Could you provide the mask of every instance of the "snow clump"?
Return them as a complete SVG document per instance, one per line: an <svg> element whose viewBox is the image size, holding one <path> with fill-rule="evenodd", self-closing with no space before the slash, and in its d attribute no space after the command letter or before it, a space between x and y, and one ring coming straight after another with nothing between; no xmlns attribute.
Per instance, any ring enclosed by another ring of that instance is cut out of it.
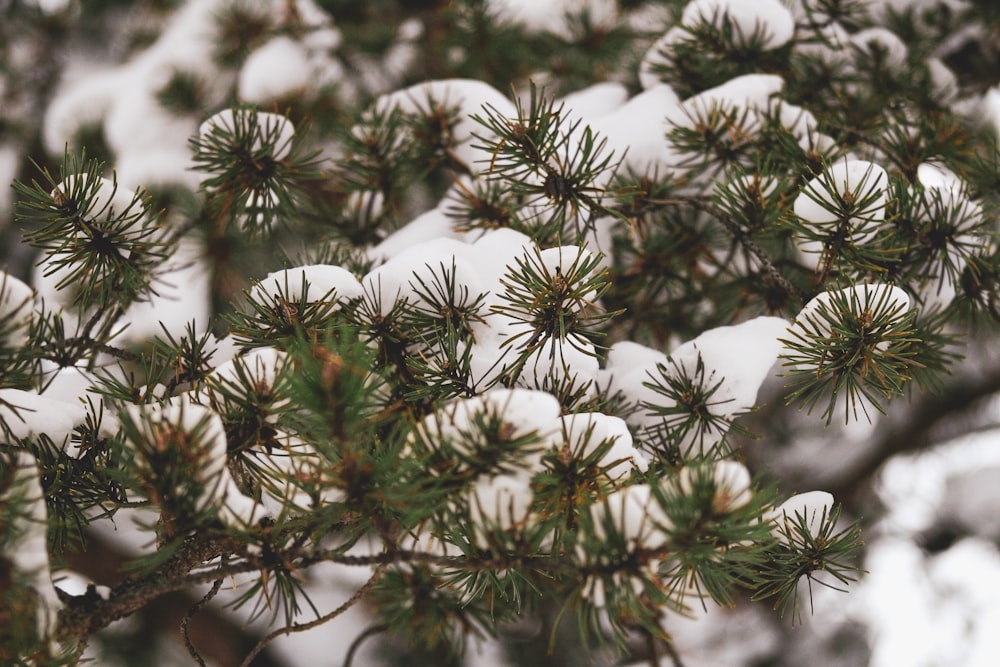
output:
<svg viewBox="0 0 1000 667"><path fill-rule="evenodd" d="M0 324L0 347L19 347L25 343L34 313L33 309L34 291L28 285L16 278L0 270Z"/></svg>
<svg viewBox="0 0 1000 667"><path fill-rule="evenodd" d="M642 432L658 432L674 440L682 456L695 456L720 444L735 419L755 406L758 391L782 349L780 337L787 330L788 322L782 318L760 317L738 325L715 328L680 346L668 356L633 343L617 343L610 349L607 367L601 377L611 394L618 392L640 409L627 417L630 425ZM704 397L704 405L689 405L690 411L685 411L681 402L686 394Z"/></svg>
<svg viewBox="0 0 1000 667"><path fill-rule="evenodd" d="M808 236L798 232L796 240L802 261L815 270L821 266L821 261L830 244L842 238L842 242L852 246L861 246L873 238L884 220L887 199L888 177L883 168L869 161L844 159L808 182L794 202L794 212L809 228Z"/></svg>
<svg viewBox="0 0 1000 667"><path fill-rule="evenodd" d="M647 457L633 446L633 439L625 421L620 418L597 412L567 414L561 418L564 439L574 459L583 460L591 456L601 447L607 445L607 450L596 463L611 482L620 482L634 470L644 472L648 469L649 463Z"/></svg>
<svg viewBox="0 0 1000 667"><path fill-rule="evenodd" d="M810 544L818 537L822 535L823 526L831 518L834 506L834 498L830 493L822 491L812 491L791 496L768 515L768 520L772 524L771 533L780 543L790 547L803 546Z"/></svg>
<svg viewBox="0 0 1000 667"><path fill-rule="evenodd" d="M283 115L269 112L264 112L246 108L228 108L218 112L204 121L197 132L202 146L217 146L222 149L236 150L246 148L255 153L265 150L273 160L281 160L289 155L295 132L294 124Z"/></svg>
<svg viewBox="0 0 1000 667"><path fill-rule="evenodd" d="M683 495L692 495L705 484L710 485L712 492L712 510L718 513L730 512L744 507L749 503L752 496L751 476L748 469L740 462L728 460L719 460L710 467L700 466L684 466L678 476L678 485Z"/></svg>
<svg viewBox="0 0 1000 667"><path fill-rule="evenodd" d="M333 309L337 310L346 302L362 297L363 291L362 285L353 274L340 266L319 264L300 266L270 273L256 285L253 291L254 298L263 303L280 298L289 303L296 303L303 299L308 303L330 298L334 299Z"/></svg>
<svg viewBox="0 0 1000 667"><path fill-rule="evenodd" d="M34 594L34 608L37 635L44 638L53 635L56 629L58 614L63 605L53 584L47 547L47 509L36 460L28 451L16 451L8 458L4 456L0 469L4 474L0 502L14 514L10 524L4 526L4 538L0 545L0 557L8 563L17 577L6 574L5 593L8 593L11 582L23 578ZM19 603L14 609L22 608Z"/></svg>
<svg viewBox="0 0 1000 667"><path fill-rule="evenodd" d="M171 495L173 499L196 498L193 512L215 512L227 524L248 525L263 516L263 508L252 499L242 494L229 472L225 426L219 414L210 408L194 402L190 394L183 394L172 398L162 404L130 405L125 409L126 438L135 455L137 470L150 481L172 479L178 483L176 488L158 490ZM163 456L174 457L174 462L184 466L184 470L162 471Z"/></svg>

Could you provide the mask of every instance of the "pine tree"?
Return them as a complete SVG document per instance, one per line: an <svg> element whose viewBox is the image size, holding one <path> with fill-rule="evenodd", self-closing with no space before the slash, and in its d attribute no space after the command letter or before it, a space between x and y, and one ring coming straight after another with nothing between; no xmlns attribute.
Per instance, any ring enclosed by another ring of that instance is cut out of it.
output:
<svg viewBox="0 0 1000 667"><path fill-rule="evenodd" d="M996 58L1000 18L988 3L930 3L906 9L836 0L540 3L534 15L510 2L458 2L293 2L143 3L126 17L87 5L2 4L8 48L88 42L106 30L122 64L55 89L55 74L7 63L1 94L29 100L0 130L30 156L14 186L14 242L0 284L0 650L4 664L75 665L94 634L168 593L199 591L180 627L189 659L202 665L208 652L193 630L232 580L228 603L268 628L241 652L242 664L275 664L269 642L365 608L370 625L342 650L347 663L376 634L407 664L458 664L474 638L508 637L517 624L536 623L545 636L507 652L530 665L547 651L569 664L610 660L684 663L671 634L675 615L753 599L793 624L807 614L812 586L846 588L860 576L861 518L829 492L778 484L756 441L793 440L800 425L869 422L943 392L969 341L991 333L997 319L997 210L1000 176L997 130L975 116L996 83L976 59ZM51 572L101 554L100 531L140 516L145 544L126 556L115 586L71 593ZM312 599L333 566L361 573L343 605L328 610Z"/></svg>

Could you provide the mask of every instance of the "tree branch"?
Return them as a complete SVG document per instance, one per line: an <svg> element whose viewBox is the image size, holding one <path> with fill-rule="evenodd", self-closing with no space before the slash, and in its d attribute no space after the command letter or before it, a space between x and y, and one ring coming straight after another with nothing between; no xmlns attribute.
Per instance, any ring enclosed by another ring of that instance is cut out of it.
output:
<svg viewBox="0 0 1000 667"><path fill-rule="evenodd" d="M130 578L117 585L105 599L92 592L77 596L70 596L59 614L58 630L55 639L62 642L82 639L107 626L116 620L131 615L158 597L166 593L181 590L197 583L212 582L228 574L255 569L259 567L246 562L191 574L196 567L232 551L233 544L226 540L195 538L188 539L166 563L152 572L139 577Z"/></svg>
<svg viewBox="0 0 1000 667"><path fill-rule="evenodd" d="M365 584L360 587L352 596L337 608L325 615L306 623L294 623L274 631L262 638L244 660L239 667L249 667L254 659L268 644L279 636L305 631L323 624L335 618L348 610L355 604L374 586L384 569L385 565L380 565Z"/></svg>
<svg viewBox="0 0 1000 667"><path fill-rule="evenodd" d="M201 667L207 667L205 662L192 642L189 633L189 622L208 602L216 596L220 589L224 579L219 578L215 581L208 593L204 596L194 605L189 610L185 615L181 624L181 633L185 646L190 654Z"/></svg>
<svg viewBox="0 0 1000 667"><path fill-rule="evenodd" d="M935 444L934 427L946 420L961 414L975 411L977 403L1000 390L1000 368L993 368L977 377L957 376L937 394L923 394L910 404L903 419L885 419L886 427L878 431L860 457L835 471L829 478L820 481L818 488L827 488L837 499L849 500L869 487L871 478L886 461L897 454L919 451Z"/></svg>
<svg viewBox="0 0 1000 667"><path fill-rule="evenodd" d="M748 233L731 219L722 214L707 201L697 197L677 197L666 199L650 199L650 203L665 205L675 205L690 206L714 218L721 223L744 249L754 256L768 276L777 285L789 296L799 301L803 301L801 293L778 270L767 253L752 239Z"/></svg>

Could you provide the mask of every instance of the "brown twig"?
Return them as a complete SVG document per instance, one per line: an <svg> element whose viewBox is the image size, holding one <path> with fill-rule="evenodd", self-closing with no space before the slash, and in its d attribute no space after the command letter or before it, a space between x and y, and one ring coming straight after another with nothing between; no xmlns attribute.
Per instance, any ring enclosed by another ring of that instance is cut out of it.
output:
<svg viewBox="0 0 1000 667"><path fill-rule="evenodd" d="M192 570L223 555L233 552L234 545L225 540L191 538L178 548L177 553L151 573L127 579L115 587L106 599L86 595L70 597L59 614L59 621L56 639L63 642L76 640L87 636L105 627L116 620L131 615L161 595L201 583L209 583L227 575L258 569L259 565L245 561L192 574Z"/></svg>
<svg viewBox="0 0 1000 667"><path fill-rule="evenodd" d="M260 638L250 632L247 627L223 615L221 610L206 604L199 611L195 622L191 623L189 628L191 640L207 663L223 667L235 667ZM89 534L83 551L65 553L68 569L78 572L98 585L109 587L119 597L125 586L131 585L135 578L126 578L122 572L136 555L122 545L109 542L96 534ZM190 587L180 586L177 590L167 591L130 614L142 623L155 619L157 626L176 629L172 636L180 647L184 645L181 628L185 615L194 613L190 611L200 595L192 596ZM86 594L75 596L63 592L60 597L66 605L79 609L90 609L95 615L108 612L107 602L98 592L97 587L88 587ZM255 667L278 667L273 658L265 651L255 660ZM77 637L77 652L82 653L87 641L86 634ZM229 564L250 567L245 563L233 562ZM214 580L225 579L221 574Z"/></svg>
<svg viewBox="0 0 1000 667"><path fill-rule="evenodd" d="M216 580L210 590L195 604L188 610L183 619L181 625L181 633L184 644L190 654L200 667L206 667L206 663L197 650L190 639L188 626L190 621L210 600L214 598L219 591L224 580L220 578Z"/></svg>
<svg viewBox="0 0 1000 667"><path fill-rule="evenodd" d="M141 355L110 345L102 343L88 336L77 336L58 341L58 345L50 346L43 346L40 351L44 357L55 361L59 361L51 355L58 354L57 350L61 351L71 347L79 347L93 352L102 353L120 360L137 362L142 360Z"/></svg>
<svg viewBox="0 0 1000 667"><path fill-rule="evenodd" d="M387 630L389 626L386 624L376 624L368 628L360 634L353 640L345 657L343 667L350 667L359 648L364 641L370 637Z"/></svg>
<svg viewBox="0 0 1000 667"><path fill-rule="evenodd" d="M696 197L674 197L676 198L650 200L651 203L666 205L680 205L691 206L702 212L711 216L720 222L733 236L761 265L763 269L775 284L785 291L787 295L802 302L802 294L776 268L768 255L750 236L745 230L718 210L712 207L710 203Z"/></svg>
<svg viewBox="0 0 1000 667"><path fill-rule="evenodd" d="M254 658L272 641L280 636L303 631L319 626L335 618L348 610L366 594L377 581L384 569L384 565L380 565L365 584L360 587L352 596L341 605L327 614L306 623L294 623L274 631L262 638L242 662L240 667L249 667Z"/></svg>
<svg viewBox="0 0 1000 667"><path fill-rule="evenodd" d="M669 641L665 643L667 653L668 653L673 663L674 667L684 667L684 663L680 656L677 652L672 642Z"/></svg>
<svg viewBox="0 0 1000 667"><path fill-rule="evenodd" d="M660 658L656 638L652 632L648 630L644 630L644 633L646 640L649 653L649 661L650 667L660 667Z"/></svg>

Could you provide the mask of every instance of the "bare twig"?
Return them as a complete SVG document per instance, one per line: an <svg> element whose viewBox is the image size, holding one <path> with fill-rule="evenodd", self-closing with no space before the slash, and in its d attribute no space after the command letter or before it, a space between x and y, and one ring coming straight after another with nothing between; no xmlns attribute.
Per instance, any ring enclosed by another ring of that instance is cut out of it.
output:
<svg viewBox="0 0 1000 667"><path fill-rule="evenodd" d="M684 667L684 663L673 644L673 642L669 641L665 642L666 650L672 661L675 667Z"/></svg>
<svg viewBox="0 0 1000 667"><path fill-rule="evenodd" d="M185 646L190 654L200 667L206 667L206 663L197 650L191 641L188 629L189 622L193 616L211 600L219 591L223 582L222 578L215 580L210 590L195 604L188 610L183 619L181 625L181 633Z"/></svg>
<svg viewBox="0 0 1000 667"><path fill-rule="evenodd" d="M386 624L378 624L371 626L361 633L353 640L345 657L343 667L351 667L352 663L357 651L364 640L387 630L389 626Z"/></svg>
<svg viewBox="0 0 1000 667"><path fill-rule="evenodd" d="M337 552L317 552L303 559L299 564L307 566L317 562L330 562L344 565L357 566L385 565L395 563L424 563L445 566L459 567L470 570L497 570L515 567L528 567L543 571L554 571L562 566L557 557L552 555L496 557L487 559L472 559L466 556L456 556L408 550L393 550L369 555L349 555Z"/></svg>
<svg viewBox="0 0 1000 667"><path fill-rule="evenodd" d="M88 336L77 336L58 341L58 345L48 345L42 346L40 351L43 357L55 360L52 355L58 354L69 347L79 347L93 352L106 354L119 360L136 362L143 360L141 355L110 345L102 343Z"/></svg>
<svg viewBox="0 0 1000 667"><path fill-rule="evenodd" d="M652 632L648 630L644 630L644 634L646 638L648 651L649 651L649 661L650 667L660 667L660 658L656 638Z"/></svg>
<svg viewBox="0 0 1000 667"><path fill-rule="evenodd" d="M375 584L383 571L384 566L380 565L365 584L360 587L352 596L341 605L327 614L306 623L294 623L274 631L262 638L244 660L239 667L248 667L256 656L272 641L280 636L304 631L321 625L337 617L349 609L361 599Z"/></svg>
<svg viewBox="0 0 1000 667"><path fill-rule="evenodd" d="M802 295L778 270L774 265L769 256L750 236L745 230L706 201L696 197L675 197L677 198L651 200L651 203L666 205L687 205L711 216L720 222L747 251L754 256L770 279L790 296L802 302Z"/></svg>

